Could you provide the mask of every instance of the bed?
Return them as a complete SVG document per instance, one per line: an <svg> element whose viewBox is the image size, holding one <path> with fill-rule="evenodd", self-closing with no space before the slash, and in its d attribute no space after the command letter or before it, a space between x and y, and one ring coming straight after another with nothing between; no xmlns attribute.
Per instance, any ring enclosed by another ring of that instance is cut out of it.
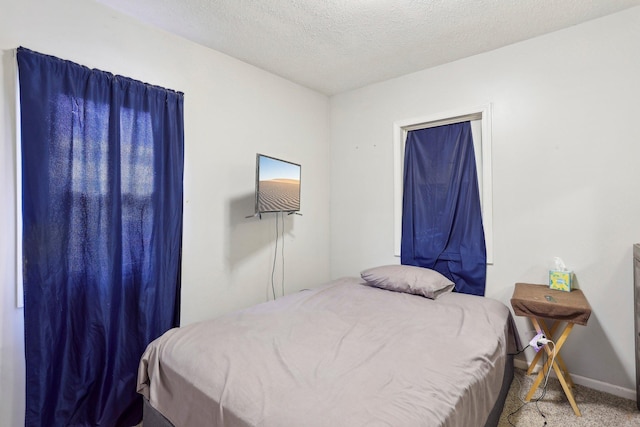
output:
<svg viewBox="0 0 640 427"><path fill-rule="evenodd" d="M144 427L221 426L228 427L279 426L496 426L513 374L512 358L517 342L509 309L497 300L451 292L449 287L429 296L411 289L392 289L361 278L342 278L327 284L213 319L170 330L150 344L141 359L138 377L138 392L144 396Z"/></svg>

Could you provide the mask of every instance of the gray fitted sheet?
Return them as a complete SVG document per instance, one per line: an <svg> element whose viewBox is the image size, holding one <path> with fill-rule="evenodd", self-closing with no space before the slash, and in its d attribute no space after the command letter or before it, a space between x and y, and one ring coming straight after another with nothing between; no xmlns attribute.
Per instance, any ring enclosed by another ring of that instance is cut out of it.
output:
<svg viewBox="0 0 640 427"><path fill-rule="evenodd" d="M503 303L487 298L453 293L442 295L436 300L367 287L357 278L344 278L312 290L308 290L215 319L171 330L149 345L141 360L138 378L138 391L148 399L148 403L176 426L412 426L483 426L500 395L508 352L513 344L509 310Z"/></svg>

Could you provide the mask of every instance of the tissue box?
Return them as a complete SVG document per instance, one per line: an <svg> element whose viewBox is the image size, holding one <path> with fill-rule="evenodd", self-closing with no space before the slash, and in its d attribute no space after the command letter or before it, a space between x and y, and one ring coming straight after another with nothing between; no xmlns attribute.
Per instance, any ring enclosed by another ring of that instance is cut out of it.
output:
<svg viewBox="0 0 640 427"><path fill-rule="evenodd" d="M570 292L572 287L573 271L567 271L549 270L549 288L552 289Z"/></svg>

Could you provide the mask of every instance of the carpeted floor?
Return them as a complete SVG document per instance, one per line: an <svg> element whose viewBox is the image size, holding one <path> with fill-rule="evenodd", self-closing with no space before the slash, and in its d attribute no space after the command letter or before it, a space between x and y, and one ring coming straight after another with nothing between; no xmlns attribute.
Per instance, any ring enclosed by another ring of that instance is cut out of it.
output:
<svg viewBox="0 0 640 427"><path fill-rule="evenodd" d="M640 427L640 414L635 401L621 398L613 395L593 390L579 385L575 386L574 393L575 399L582 416L578 418L574 413L564 393L558 380L553 378L549 379L546 393L542 399L535 403L535 399L542 395L542 385L530 403L526 404L522 402L530 387L536 375L526 376L524 370L516 369L515 374L498 427L544 427L546 422L546 427Z"/></svg>

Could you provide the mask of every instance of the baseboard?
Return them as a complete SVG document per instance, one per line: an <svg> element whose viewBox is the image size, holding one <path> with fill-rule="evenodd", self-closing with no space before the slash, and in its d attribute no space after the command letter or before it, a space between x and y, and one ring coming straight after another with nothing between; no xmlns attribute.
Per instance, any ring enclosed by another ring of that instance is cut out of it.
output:
<svg viewBox="0 0 640 427"><path fill-rule="evenodd" d="M597 380L570 373L571 377L576 384L623 398L636 401L637 397L636 390L630 389L607 383ZM528 365L527 361L518 358L514 358L514 366L519 369L526 370L528 369ZM537 364L534 372L538 372L542 368L542 364ZM551 376L555 378L555 373L552 371Z"/></svg>

